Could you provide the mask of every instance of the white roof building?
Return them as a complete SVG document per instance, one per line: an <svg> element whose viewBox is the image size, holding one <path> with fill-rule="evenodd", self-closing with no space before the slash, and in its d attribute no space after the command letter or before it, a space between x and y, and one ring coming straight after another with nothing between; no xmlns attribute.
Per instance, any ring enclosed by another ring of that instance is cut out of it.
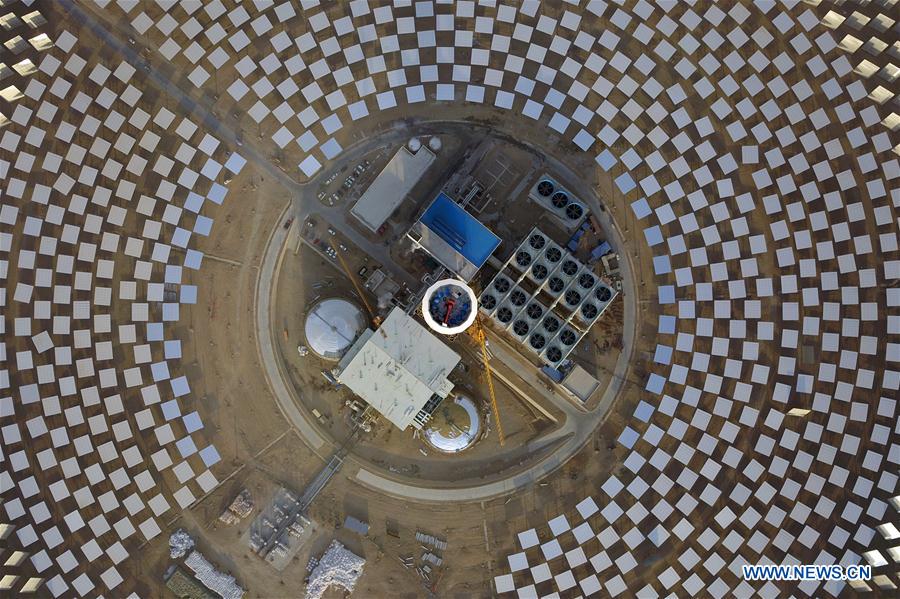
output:
<svg viewBox="0 0 900 599"><path fill-rule="evenodd" d="M435 160L435 155L426 148L421 147L414 154L404 145L397 152L366 190L351 210L352 214L372 232L376 232L399 206Z"/></svg>
<svg viewBox="0 0 900 599"><path fill-rule="evenodd" d="M403 431L411 424L416 428L421 428L431 412L454 389L447 377L460 360L460 356L400 308L395 307L376 332L367 328L341 359L335 377Z"/></svg>

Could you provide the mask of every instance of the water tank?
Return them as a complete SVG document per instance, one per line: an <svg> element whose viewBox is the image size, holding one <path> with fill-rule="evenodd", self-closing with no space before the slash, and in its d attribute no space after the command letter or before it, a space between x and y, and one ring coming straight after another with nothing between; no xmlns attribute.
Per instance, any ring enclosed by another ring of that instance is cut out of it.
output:
<svg viewBox="0 0 900 599"><path fill-rule="evenodd" d="M306 316L304 330L308 347L315 353L324 359L339 360L366 327L366 320L362 312L354 303L342 298L327 298L316 303Z"/></svg>
<svg viewBox="0 0 900 599"><path fill-rule="evenodd" d="M420 149L422 145L421 141L417 138L411 138L408 143L408 148L412 153L416 153Z"/></svg>
<svg viewBox="0 0 900 599"><path fill-rule="evenodd" d="M477 308L477 299L472 289L462 281L448 278L436 282L427 289L422 300L422 311L425 322L435 332L448 335L464 331L474 322Z"/></svg>
<svg viewBox="0 0 900 599"><path fill-rule="evenodd" d="M451 401L449 398L439 405L424 430L424 437L431 446L440 451L447 453L457 453L473 445L480 432L480 416L474 402L466 396L458 396Z"/></svg>
<svg viewBox="0 0 900 599"><path fill-rule="evenodd" d="M430 149L434 152L439 152L442 146L442 142L436 135L430 138L428 144Z"/></svg>

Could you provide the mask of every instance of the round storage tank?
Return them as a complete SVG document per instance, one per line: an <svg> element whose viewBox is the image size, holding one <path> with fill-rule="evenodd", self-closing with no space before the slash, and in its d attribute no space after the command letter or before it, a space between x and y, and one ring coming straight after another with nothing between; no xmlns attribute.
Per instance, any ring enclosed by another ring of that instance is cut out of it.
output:
<svg viewBox="0 0 900 599"><path fill-rule="evenodd" d="M449 398L441 403L435 411L431 419L425 427L424 436L429 445L440 451L447 453L457 453L469 447L475 442L480 430L480 419L478 411L473 401L467 397L458 396L451 401Z"/></svg>
<svg viewBox="0 0 900 599"><path fill-rule="evenodd" d="M304 329L308 347L322 358L333 360L339 360L366 327L366 320L362 312L354 303L342 298L327 298L316 303L306 316Z"/></svg>
<svg viewBox="0 0 900 599"><path fill-rule="evenodd" d="M442 143L439 137L433 136L435 137L431 137L428 143L430 149L434 152L439 152L442 146Z"/></svg>
<svg viewBox="0 0 900 599"><path fill-rule="evenodd" d="M416 153L420 149L422 145L421 141L417 138L411 138L408 143L408 148L412 153Z"/></svg>
<svg viewBox="0 0 900 599"><path fill-rule="evenodd" d="M422 300L422 311L425 322L433 331L442 334L454 334L464 331L475 321L477 306L477 299L472 289L461 281L454 279L443 279L430 286L426 291Z"/></svg>

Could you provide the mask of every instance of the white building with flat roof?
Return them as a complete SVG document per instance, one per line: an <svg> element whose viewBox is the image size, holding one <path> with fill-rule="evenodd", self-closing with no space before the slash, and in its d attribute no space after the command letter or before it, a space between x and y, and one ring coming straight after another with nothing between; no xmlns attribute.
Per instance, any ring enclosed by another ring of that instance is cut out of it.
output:
<svg viewBox="0 0 900 599"><path fill-rule="evenodd" d="M335 372L336 379L363 399L402 431L411 425L418 429L422 427L438 404L448 396L454 385L447 377L460 360L460 356L400 308L395 307L377 330L366 329L342 358Z"/></svg>
<svg viewBox="0 0 900 599"><path fill-rule="evenodd" d="M425 147L420 147L414 154L404 145L397 152L366 190L350 211L371 232L376 232L388 219L399 206L435 160L435 155Z"/></svg>

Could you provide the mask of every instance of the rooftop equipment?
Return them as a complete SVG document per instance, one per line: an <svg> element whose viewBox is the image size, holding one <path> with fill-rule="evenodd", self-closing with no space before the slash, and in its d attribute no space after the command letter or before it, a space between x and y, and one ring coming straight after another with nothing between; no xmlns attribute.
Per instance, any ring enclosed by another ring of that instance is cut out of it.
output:
<svg viewBox="0 0 900 599"><path fill-rule="evenodd" d="M446 378L461 359L457 354L400 308L395 307L377 330L366 329L341 360L334 372L338 381L350 389L401 430L411 425L418 429L422 428L441 401L447 397L454 385Z"/></svg>
<svg viewBox="0 0 900 599"><path fill-rule="evenodd" d="M470 281L500 244L500 239L462 206L454 201L444 193L440 193L432 202L408 232L408 236L416 246L424 250L438 262L465 281Z"/></svg>
<svg viewBox="0 0 900 599"><path fill-rule="evenodd" d="M603 281L586 266L554 243L540 229L534 228L521 242L482 294L479 302L481 314L491 318L494 324L525 345L528 350L538 354L544 363L553 367L558 366L574 348L613 300L618 292ZM535 273L536 266L542 266L541 273Z"/></svg>
<svg viewBox="0 0 900 599"><path fill-rule="evenodd" d="M576 229L584 220L589 213L588 208L569 191L548 175L543 174L529 192L529 198L547 210L569 231Z"/></svg>

